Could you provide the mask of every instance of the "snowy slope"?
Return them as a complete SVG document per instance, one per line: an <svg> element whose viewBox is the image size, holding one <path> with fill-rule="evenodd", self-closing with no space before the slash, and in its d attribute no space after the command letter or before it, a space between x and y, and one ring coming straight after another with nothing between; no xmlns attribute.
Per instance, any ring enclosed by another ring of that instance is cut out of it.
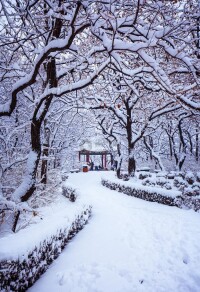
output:
<svg viewBox="0 0 200 292"><path fill-rule="evenodd" d="M78 187L81 194L79 200L83 200L93 205L93 214L89 224L78 234L49 269L28 291L33 292L57 291L64 292L118 292L149 291L200 292L200 214L190 210L182 210L175 207L170 207L155 203L148 202L121 194L101 186L101 174L108 178L113 176L110 172L90 172L86 173L71 174L68 181Z"/></svg>

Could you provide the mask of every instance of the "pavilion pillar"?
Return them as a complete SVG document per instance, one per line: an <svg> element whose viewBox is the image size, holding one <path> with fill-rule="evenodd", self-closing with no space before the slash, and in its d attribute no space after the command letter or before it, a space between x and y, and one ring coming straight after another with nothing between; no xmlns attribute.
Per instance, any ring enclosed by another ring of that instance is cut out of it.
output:
<svg viewBox="0 0 200 292"><path fill-rule="evenodd" d="M86 162L89 163L89 153L87 153L86 156Z"/></svg>
<svg viewBox="0 0 200 292"><path fill-rule="evenodd" d="M102 169L104 169L103 160L104 162L104 155L102 153Z"/></svg>
<svg viewBox="0 0 200 292"><path fill-rule="evenodd" d="M114 161L113 156L114 155L110 154L111 160L111 166L113 166Z"/></svg>
<svg viewBox="0 0 200 292"><path fill-rule="evenodd" d="M104 158L104 163L106 169L107 166L107 155L105 153Z"/></svg>

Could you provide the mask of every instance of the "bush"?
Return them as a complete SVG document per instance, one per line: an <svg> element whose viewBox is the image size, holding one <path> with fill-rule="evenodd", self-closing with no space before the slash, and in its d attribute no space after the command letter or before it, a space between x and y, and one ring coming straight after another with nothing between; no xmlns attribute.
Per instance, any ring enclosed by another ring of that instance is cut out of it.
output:
<svg viewBox="0 0 200 292"><path fill-rule="evenodd" d="M196 196L200 195L200 183L196 182L191 186L185 187L183 190L183 195L188 196Z"/></svg>
<svg viewBox="0 0 200 292"><path fill-rule="evenodd" d="M120 176L120 180L121 179L125 181L128 181L129 179L129 175L127 174L121 174Z"/></svg>
<svg viewBox="0 0 200 292"><path fill-rule="evenodd" d="M200 199L198 198L188 196L184 195L177 197L176 203L179 208L183 208L192 209L197 212L198 211L200 210Z"/></svg>
<svg viewBox="0 0 200 292"><path fill-rule="evenodd" d="M160 179L157 178L156 183L157 185L163 188L165 188L169 190L172 189L171 185L168 181L168 180L163 177L158 178Z"/></svg>
<svg viewBox="0 0 200 292"><path fill-rule="evenodd" d="M187 183L182 177L178 176L174 178L174 183L173 181L174 186L178 188L183 187L189 186L188 185Z"/></svg>
<svg viewBox="0 0 200 292"><path fill-rule="evenodd" d="M200 195L200 182L194 182L193 187L192 185L193 190L197 192L198 195Z"/></svg>
<svg viewBox="0 0 200 292"><path fill-rule="evenodd" d="M171 184L168 182L163 186L168 190L171 190L172 188Z"/></svg>
<svg viewBox="0 0 200 292"><path fill-rule="evenodd" d="M76 189L75 189L70 186L67 186L66 184L62 186L62 195L69 199L71 202L75 202L78 196Z"/></svg>
<svg viewBox="0 0 200 292"><path fill-rule="evenodd" d="M168 173L167 176L168 179L174 179L175 177L175 173Z"/></svg>
<svg viewBox="0 0 200 292"><path fill-rule="evenodd" d="M190 171L188 171L185 176L185 180L189 183L188 184L192 185L195 181L195 177L193 173Z"/></svg>
<svg viewBox="0 0 200 292"><path fill-rule="evenodd" d="M181 178L185 179L185 177L186 173L184 172L177 172L177 176L181 177Z"/></svg>
<svg viewBox="0 0 200 292"><path fill-rule="evenodd" d="M155 186L155 182L154 179L150 178L147 178L142 181L142 185L147 186Z"/></svg>
<svg viewBox="0 0 200 292"><path fill-rule="evenodd" d="M150 175L152 174L145 172L144 173L140 173L138 178L142 180L147 178L152 176Z"/></svg>
<svg viewBox="0 0 200 292"><path fill-rule="evenodd" d="M162 187L167 183L168 183L167 179L164 178L164 177L160 177L162 178L156 179L156 184Z"/></svg>
<svg viewBox="0 0 200 292"><path fill-rule="evenodd" d="M184 196L194 196L194 191L192 187L191 186L187 186L189 187L184 188L183 193Z"/></svg>
<svg viewBox="0 0 200 292"><path fill-rule="evenodd" d="M196 177L197 182L199 182L200 184L200 172L197 172Z"/></svg>
<svg viewBox="0 0 200 292"><path fill-rule="evenodd" d="M62 173L61 178L63 182L67 180L68 178L68 174L66 173Z"/></svg>

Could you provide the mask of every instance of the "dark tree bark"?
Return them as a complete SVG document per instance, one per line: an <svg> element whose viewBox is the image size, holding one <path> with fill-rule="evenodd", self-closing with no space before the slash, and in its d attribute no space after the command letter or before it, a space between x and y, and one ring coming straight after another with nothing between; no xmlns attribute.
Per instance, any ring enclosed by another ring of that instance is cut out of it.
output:
<svg viewBox="0 0 200 292"><path fill-rule="evenodd" d="M186 150L187 146L185 142L185 140L183 134L182 125L181 127L183 119L181 119L178 124L179 135L180 139L180 153L182 148L182 154L180 160L179 158L178 167L179 171L181 171L183 165L186 158Z"/></svg>
<svg viewBox="0 0 200 292"><path fill-rule="evenodd" d="M43 143L42 157L41 172L41 183L44 184L44 187L47 183L47 177L48 165L49 147L50 131L48 127L47 126L47 122L48 121L44 120L44 137L45 143Z"/></svg>
<svg viewBox="0 0 200 292"><path fill-rule="evenodd" d="M197 163L199 160L199 136L198 131L199 133L198 129L198 125L197 125L195 137L196 146L195 149L195 156Z"/></svg>
<svg viewBox="0 0 200 292"><path fill-rule="evenodd" d="M118 178L122 177L121 176L121 169L122 159L120 145L121 144L117 143L117 148L118 156L118 160L116 173Z"/></svg>
<svg viewBox="0 0 200 292"><path fill-rule="evenodd" d="M127 134L128 148L128 172L129 176L134 176L136 168L136 162L134 156L134 152L133 152L135 144L135 143L132 142L132 109L129 105L129 99L125 102L124 102L126 109L127 116L126 129Z"/></svg>

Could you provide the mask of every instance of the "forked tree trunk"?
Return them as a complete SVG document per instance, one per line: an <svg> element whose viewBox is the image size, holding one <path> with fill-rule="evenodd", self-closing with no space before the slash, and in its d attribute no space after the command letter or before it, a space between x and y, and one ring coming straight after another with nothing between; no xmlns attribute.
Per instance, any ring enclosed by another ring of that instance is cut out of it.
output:
<svg viewBox="0 0 200 292"><path fill-rule="evenodd" d="M24 202L28 200L33 194L36 188L36 176L41 154L41 128L44 120L51 104L54 95L50 95L50 96L45 99L47 100L43 100L39 103L34 112L31 125L31 152L35 154L34 158L31 162L31 168L29 168L29 164L27 167L28 169L28 173L26 180L27 178L28 183L25 189L24 190L24 194L21 194L21 202ZM47 66L47 79L50 83L50 87L56 87L57 85L56 70L56 66L55 59L51 58L48 63ZM14 221L12 230L16 231L17 221L18 223L20 212L19 214L17 213L14 218ZM38 118L38 113L42 107L42 111Z"/></svg>

